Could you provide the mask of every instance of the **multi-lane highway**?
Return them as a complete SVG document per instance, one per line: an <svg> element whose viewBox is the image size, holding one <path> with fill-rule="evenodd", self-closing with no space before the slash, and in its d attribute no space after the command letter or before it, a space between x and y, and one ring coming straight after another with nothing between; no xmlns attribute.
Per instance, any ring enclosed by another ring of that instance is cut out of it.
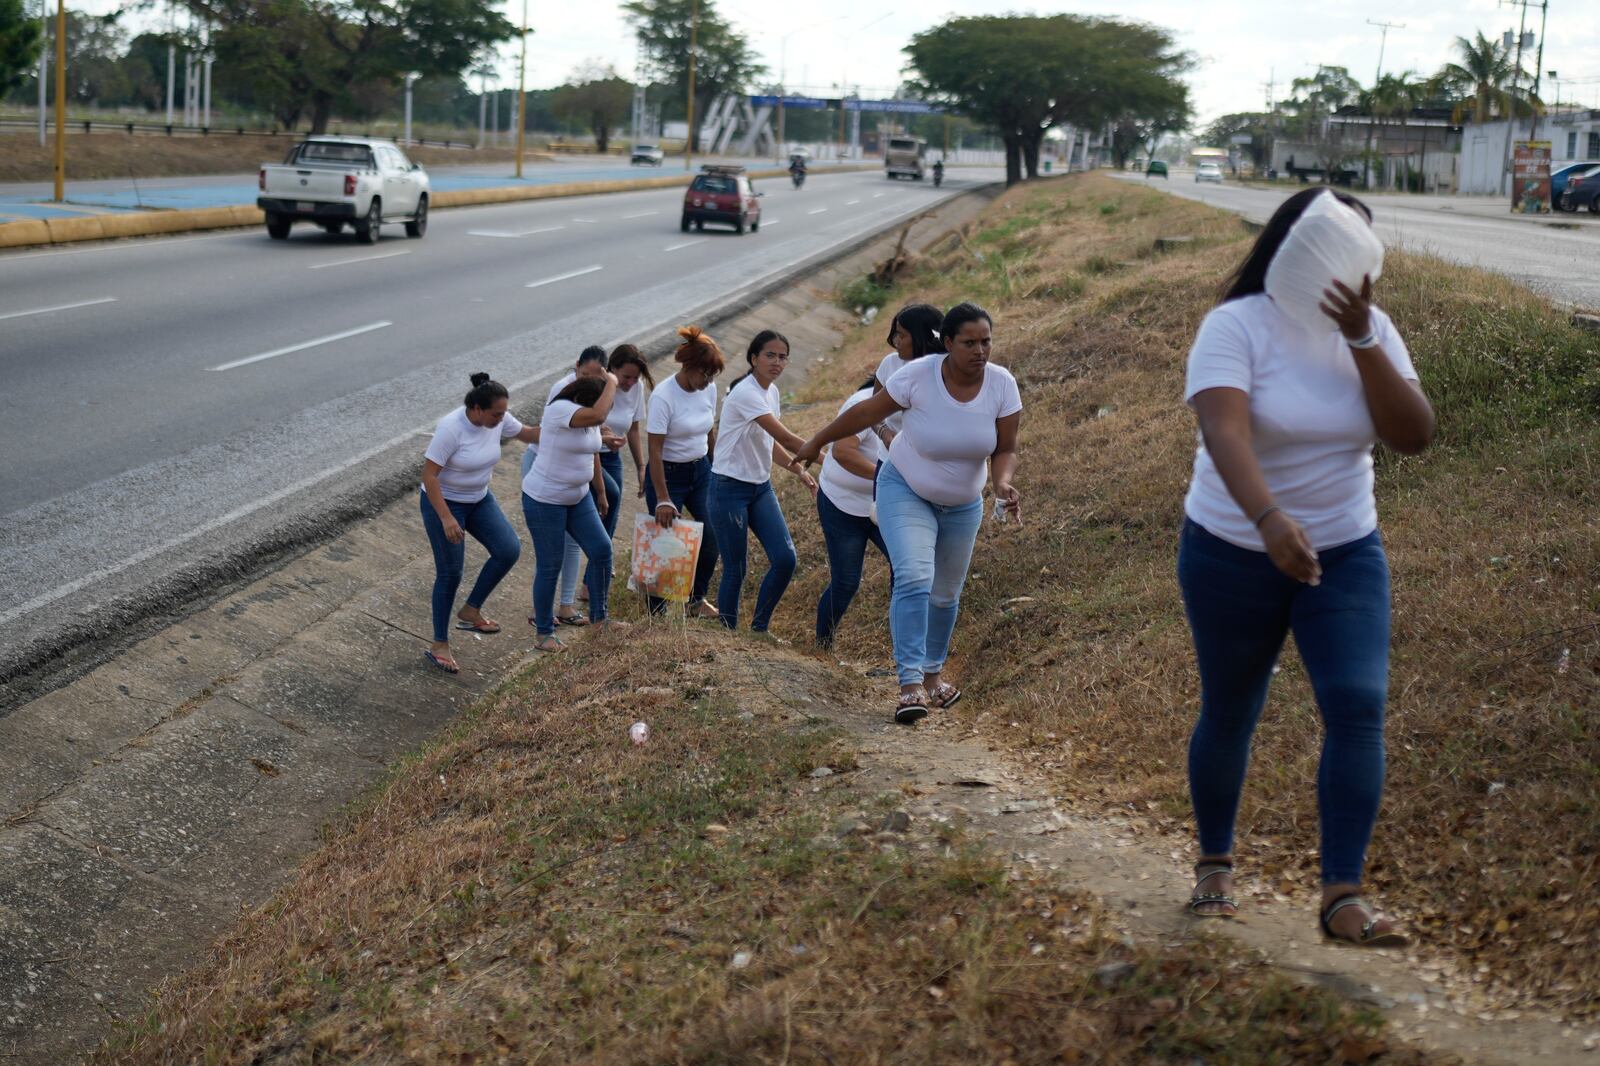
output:
<svg viewBox="0 0 1600 1066"><path fill-rule="evenodd" d="M1443 259L1505 275L1568 307L1600 310L1600 219L1586 213L1514 217L1499 198L1370 194L1355 191L1373 209L1375 229L1388 247L1435 255ZM1191 173L1174 171L1170 182L1123 174L1122 178L1226 209L1263 222L1281 201L1301 188L1295 185L1272 187L1194 183Z"/></svg>
<svg viewBox="0 0 1600 1066"><path fill-rule="evenodd" d="M589 343L655 342L676 325L999 174L964 169L940 190L871 173L817 176L797 192L786 182L765 180L761 232L740 237L727 230L679 232L680 188L436 212L424 240L408 240L397 225L373 248L305 226L283 243L254 230L0 255L0 361L6 372L0 440L0 654L39 644L54 628L83 625L104 604L263 536L337 508L413 460L423 432L464 393L470 371L487 369L525 400Z"/></svg>

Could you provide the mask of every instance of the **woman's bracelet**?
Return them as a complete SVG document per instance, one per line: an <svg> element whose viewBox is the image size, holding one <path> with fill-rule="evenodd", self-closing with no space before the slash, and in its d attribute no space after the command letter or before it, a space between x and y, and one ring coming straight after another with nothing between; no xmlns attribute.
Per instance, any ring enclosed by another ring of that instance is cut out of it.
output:
<svg viewBox="0 0 1600 1066"><path fill-rule="evenodd" d="M1357 341L1351 341L1347 340L1348 345L1353 349L1361 350L1375 348L1379 346L1379 340L1375 332L1369 332L1367 336Z"/></svg>
<svg viewBox="0 0 1600 1066"><path fill-rule="evenodd" d="M1280 512L1281 508L1276 505L1270 505L1257 514L1253 520L1253 524L1258 530L1262 523L1267 517L1276 512Z"/></svg>

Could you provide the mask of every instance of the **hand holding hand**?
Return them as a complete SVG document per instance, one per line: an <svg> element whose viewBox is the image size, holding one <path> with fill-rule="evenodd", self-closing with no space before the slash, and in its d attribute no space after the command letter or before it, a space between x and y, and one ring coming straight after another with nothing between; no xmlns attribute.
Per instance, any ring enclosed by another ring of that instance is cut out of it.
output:
<svg viewBox="0 0 1600 1066"><path fill-rule="evenodd" d="M1261 523L1261 532L1269 557L1281 572L1294 579L1313 586L1320 584L1321 569L1317 554L1302 528L1283 511L1273 510Z"/></svg>
<svg viewBox="0 0 1600 1066"><path fill-rule="evenodd" d="M818 461L820 457L821 446L813 438L805 442L794 455L794 460L804 468Z"/></svg>
<svg viewBox="0 0 1600 1066"><path fill-rule="evenodd" d="M1371 311L1372 282L1369 275L1363 278L1361 292L1355 292L1338 280L1333 281L1334 289L1324 289L1324 300L1319 306L1320 310L1337 324L1341 333L1348 342L1359 342L1371 336L1373 331Z"/></svg>
<svg viewBox="0 0 1600 1066"><path fill-rule="evenodd" d="M797 474L802 484L806 486L814 500L819 492L819 485L813 476L802 467L797 468Z"/></svg>

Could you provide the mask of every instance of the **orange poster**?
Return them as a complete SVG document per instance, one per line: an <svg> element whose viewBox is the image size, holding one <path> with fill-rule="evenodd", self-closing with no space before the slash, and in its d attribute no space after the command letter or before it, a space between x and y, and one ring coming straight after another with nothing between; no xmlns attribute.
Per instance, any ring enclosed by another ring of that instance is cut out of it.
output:
<svg viewBox="0 0 1600 1066"><path fill-rule="evenodd" d="M1522 141L1514 141L1513 158L1512 213L1536 214L1550 212L1550 172L1552 152L1552 141Z"/></svg>

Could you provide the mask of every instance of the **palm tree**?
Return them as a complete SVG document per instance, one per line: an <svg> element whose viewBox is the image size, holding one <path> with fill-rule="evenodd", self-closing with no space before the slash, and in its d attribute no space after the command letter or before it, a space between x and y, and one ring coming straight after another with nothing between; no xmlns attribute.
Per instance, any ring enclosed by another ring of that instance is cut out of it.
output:
<svg viewBox="0 0 1600 1066"><path fill-rule="evenodd" d="M1458 120L1469 109L1474 123L1480 124L1513 115L1529 115L1542 106L1525 84L1531 79L1526 71L1519 69L1504 45L1476 31L1474 40L1457 36L1455 45L1460 61L1446 64L1437 77L1458 99L1455 116Z"/></svg>

